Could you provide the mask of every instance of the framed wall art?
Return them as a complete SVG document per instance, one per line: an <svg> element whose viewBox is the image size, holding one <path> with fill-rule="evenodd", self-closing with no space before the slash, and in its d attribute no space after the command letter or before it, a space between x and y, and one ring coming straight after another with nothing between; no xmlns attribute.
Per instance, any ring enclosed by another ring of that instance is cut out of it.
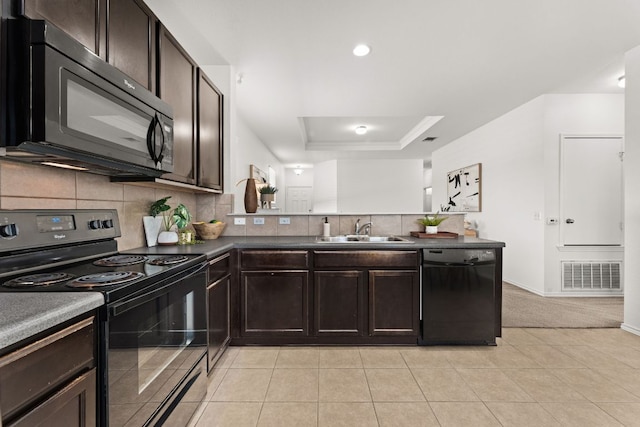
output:
<svg viewBox="0 0 640 427"><path fill-rule="evenodd" d="M448 172L447 177L447 201L446 205L442 207L442 211L459 212L481 212L481 163L475 164Z"/></svg>

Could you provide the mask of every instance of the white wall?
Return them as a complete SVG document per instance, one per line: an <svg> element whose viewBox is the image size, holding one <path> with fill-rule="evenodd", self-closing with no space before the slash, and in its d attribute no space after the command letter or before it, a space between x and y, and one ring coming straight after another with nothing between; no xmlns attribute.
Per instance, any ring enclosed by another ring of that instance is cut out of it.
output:
<svg viewBox="0 0 640 427"><path fill-rule="evenodd" d="M545 95L543 138L544 136L545 163L544 174L545 192L544 217L560 217L560 135L624 135L624 94L574 94L572 95ZM622 261L624 248L580 247L562 247L560 225L548 225L544 227L545 239L545 274L543 291L545 295L559 295L561 291L561 260L599 260Z"/></svg>
<svg viewBox="0 0 640 427"><path fill-rule="evenodd" d="M505 242L503 275L505 280L542 295L560 295L561 291L560 261L565 259L621 260L622 248L608 249L590 247L570 250L560 247L559 225L545 225L545 217L559 217L560 186L559 175L560 134L592 135L597 134L621 135L624 129L624 97L620 95L599 95L544 95L529 102L438 150L433 155L433 209L446 202L446 175L449 171L476 163L482 163L482 212L468 214L466 218L477 221L481 237Z"/></svg>
<svg viewBox="0 0 640 427"><path fill-rule="evenodd" d="M234 200L234 213L240 213L245 212L244 207L244 198L245 182L235 185L241 180L249 178L250 168L251 163L267 173L269 166L273 167L276 171L277 176L279 180L284 176L284 168L274 155L243 121L238 115L236 126L236 131L235 138L232 137L232 157L233 161L232 176L232 182L229 191L235 195ZM278 191L278 206L284 206L284 190L282 195Z"/></svg>
<svg viewBox="0 0 640 427"><path fill-rule="evenodd" d="M622 328L640 335L640 261L640 209L640 195L637 184L640 180L640 46L626 53L625 72L626 79L625 100L625 157L624 164L625 188L625 237L624 271L625 283L624 314L624 322Z"/></svg>
<svg viewBox="0 0 640 427"><path fill-rule="evenodd" d="M539 97L434 152L432 157L433 177L433 211L447 202L446 178L448 172L477 163L482 163L481 191L482 195L482 213L467 213L467 218L478 223L479 237L505 242L503 276L506 281L529 288L543 289L543 223L534 219L534 212L543 211L544 201L542 123L544 99Z"/></svg>
<svg viewBox="0 0 640 427"><path fill-rule="evenodd" d="M424 176L422 159L353 160L352 159L338 160L338 206L339 212L365 212L404 213L415 213L422 212L423 206L423 188Z"/></svg>
<svg viewBox="0 0 640 427"><path fill-rule="evenodd" d="M313 212L322 213L334 213L338 212L338 184L337 160L330 160L314 164L313 175L314 186L313 191Z"/></svg>

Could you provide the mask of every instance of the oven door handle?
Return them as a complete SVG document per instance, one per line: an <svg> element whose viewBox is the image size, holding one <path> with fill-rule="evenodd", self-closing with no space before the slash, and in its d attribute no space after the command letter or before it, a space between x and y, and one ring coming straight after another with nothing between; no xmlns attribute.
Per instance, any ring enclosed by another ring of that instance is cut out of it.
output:
<svg viewBox="0 0 640 427"><path fill-rule="evenodd" d="M183 272L178 278L172 277L169 283L162 285L159 287L154 287L148 292L118 304L111 305L110 311L112 316L117 316L132 309L152 300L165 293L178 282L186 280L204 271L208 268L208 263L206 262L191 267ZM202 285L206 288L206 278Z"/></svg>

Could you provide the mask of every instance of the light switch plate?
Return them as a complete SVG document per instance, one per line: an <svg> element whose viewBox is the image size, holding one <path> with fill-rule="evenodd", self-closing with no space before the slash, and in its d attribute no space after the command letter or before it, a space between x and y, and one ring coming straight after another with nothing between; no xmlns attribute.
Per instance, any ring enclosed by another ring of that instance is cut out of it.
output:
<svg viewBox="0 0 640 427"><path fill-rule="evenodd" d="M245 218L234 218L234 225L245 225L246 223Z"/></svg>
<svg viewBox="0 0 640 427"><path fill-rule="evenodd" d="M253 219L254 226L255 225L264 225L264 218L260 217L257 217Z"/></svg>
<svg viewBox="0 0 640 427"><path fill-rule="evenodd" d="M280 217L279 220L279 224L282 225L289 225L290 223L290 218L288 217Z"/></svg>

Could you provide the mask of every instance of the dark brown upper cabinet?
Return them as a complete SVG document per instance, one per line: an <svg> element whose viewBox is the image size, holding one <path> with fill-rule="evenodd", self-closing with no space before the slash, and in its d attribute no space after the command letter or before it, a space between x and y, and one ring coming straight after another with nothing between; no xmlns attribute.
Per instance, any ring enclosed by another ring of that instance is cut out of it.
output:
<svg viewBox="0 0 640 427"><path fill-rule="evenodd" d="M223 176L222 111L223 96L215 86L200 69L198 69L197 92L198 96L197 109L197 129L198 153L197 182L198 186L223 191Z"/></svg>
<svg viewBox="0 0 640 427"><path fill-rule="evenodd" d="M132 78L151 92L155 92L155 75L156 17L140 0L109 0L108 16L107 61Z"/></svg>
<svg viewBox="0 0 640 427"><path fill-rule="evenodd" d="M173 173L163 175L161 178L196 185L196 157L195 134L196 86L195 81L197 67L195 63L170 33L160 24L159 29L159 43L158 96L173 107L174 120L173 153L174 169Z"/></svg>
<svg viewBox="0 0 640 427"><path fill-rule="evenodd" d="M101 58L105 59L105 32L106 2L98 0L25 0L21 3L17 1L18 13L33 19L43 19L53 24L73 37Z"/></svg>

